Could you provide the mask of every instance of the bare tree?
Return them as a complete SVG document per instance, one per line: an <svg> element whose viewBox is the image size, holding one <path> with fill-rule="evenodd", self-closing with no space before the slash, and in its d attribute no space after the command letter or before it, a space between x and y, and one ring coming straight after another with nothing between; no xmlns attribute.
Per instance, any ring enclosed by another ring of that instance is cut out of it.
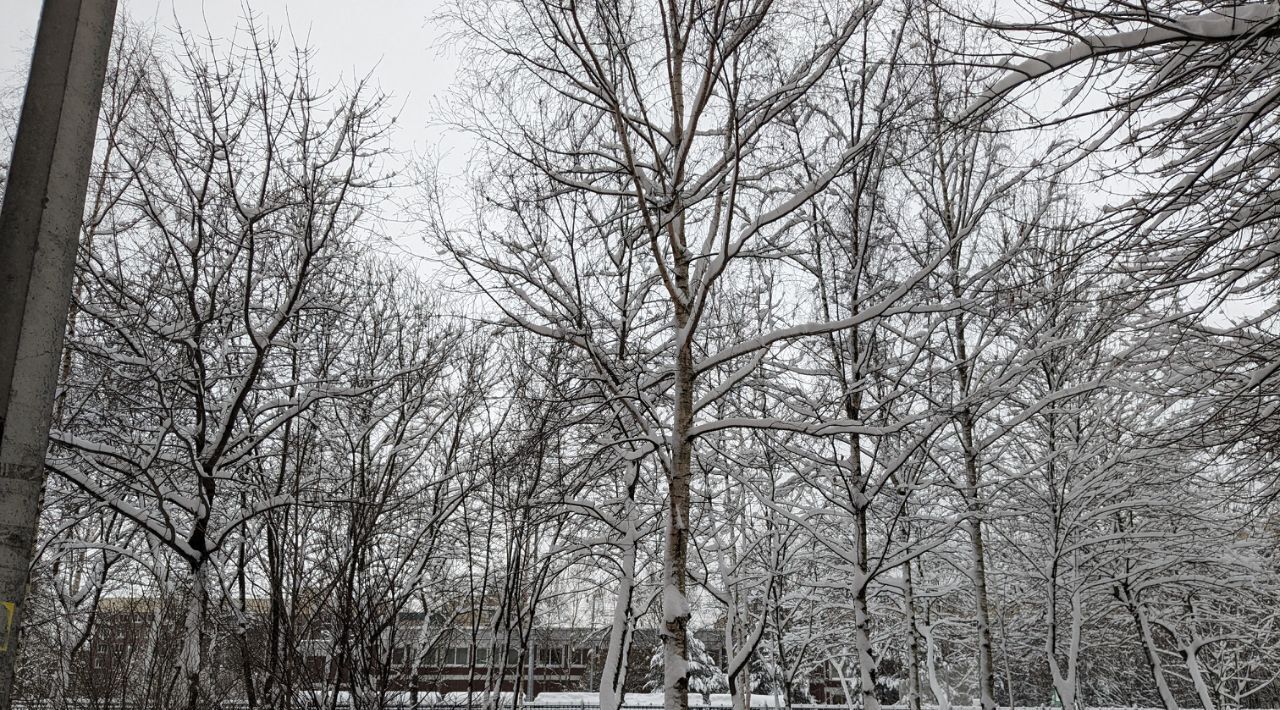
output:
<svg viewBox="0 0 1280 710"><path fill-rule="evenodd" d="M136 83L122 82L140 104L111 136L112 167L125 185L111 205L113 230L96 237L78 300L75 379L70 382L49 468L159 540L189 564L189 603L180 665L189 708L199 705L211 583L211 564L247 519L297 500L288 494L260 497L246 483L265 441L322 399L361 390L328 368L355 285L345 280L360 217L375 194L379 176L372 162L382 146L378 101L366 102L362 92L328 98L307 73L304 51L292 72L277 43L251 26L244 49L230 57L215 56L189 37L175 60L148 63ZM302 352L307 361L296 379L287 379L289 359ZM289 326L308 324L300 335Z"/></svg>
<svg viewBox="0 0 1280 710"><path fill-rule="evenodd" d="M1194 8L1175 2L1144 3L1140 11L1125 5L1051 0L1030 4L1025 15L1012 22L973 21L996 31L1001 41L991 50L1002 57L984 91L961 115L972 118L1005 103L1022 104L1021 97L1071 68L1088 64L1088 71L1058 89L1069 91L1059 110L1031 115L1031 123L1056 123L1084 115L1101 115L1104 123L1082 143L1076 158L1094 164L1120 197L1091 227L1106 242L1095 243L1117 259L1113 269L1128 276L1127 290L1177 313L1198 314L1198 325L1222 339L1220 352L1203 354L1201 365L1213 381L1190 392L1204 412L1185 421L1208 420L1214 444L1246 442L1260 450L1272 451L1273 431L1267 414L1275 405L1273 379L1280 365L1276 356L1275 309L1268 304L1275 294L1277 259L1271 245L1276 230L1275 183L1280 165L1274 146L1280 117L1274 40L1280 27L1275 4L1211 2ZM1169 437L1174 442L1196 431L1194 423ZM1163 348L1176 357L1177 344L1169 340ZM1096 151L1107 151L1103 161L1088 161Z"/></svg>
<svg viewBox="0 0 1280 710"><path fill-rule="evenodd" d="M700 353L709 303L735 264L776 255L807 202L843 172L871 138L842 144L822 159L802 162L775 148L795 109L843 61L847 46L876 8L869 4L822 12L822 23L807 20L818 6L689 2L573 5L488 2L461 7L455 15L473 46L473 66L492 72L474 77L478 109L462 120L487 145L482 207L470 240L455 232L449 239L453 253L513 323L584 351L605 396L626 407L634 436L647 442L662 463L669 503L666 526L662 635L666 649L666 705L671 710L687 707L688 592L687 576L694 450L699 436L741 423L736 420L698 423L695 415L747 377L774 345L805 334L838 329L846 324L811 324L777 329L718 352ZM704 373L732 363L731 375L711 383ZM595 300L602 285L611 298Z"/></svg>

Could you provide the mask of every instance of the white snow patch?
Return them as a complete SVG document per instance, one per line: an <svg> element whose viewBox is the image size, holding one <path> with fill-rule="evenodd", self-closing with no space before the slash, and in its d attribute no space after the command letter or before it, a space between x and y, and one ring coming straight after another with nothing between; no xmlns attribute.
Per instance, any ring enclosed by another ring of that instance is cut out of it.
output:
<svg viewBox="0 0 1280 710"><path fill-rule="evenodd" d="M673 585L667 585L664 589L664 595L663 606L664 618L668 623L678 618L687 618L691 612L691 607L687 597L683 594Z"/></svg>
<svg viewBox="0 0 1280 710"><path fill-rule="evenodd" d="M592 692L545 692L539 694L528 704L536 706L568 706L599 707L599 694ZM663 707L663 694L659 692L652 693L626 693L623 703L624 707ZM772 695L752 694L750 698L750 707L769 708L781 707L781 699ZM710 699L710 707L732 707L732 697L727 694L711 694ZM688 704L692 707L708 707L702 695L690 693Z"/></svg>

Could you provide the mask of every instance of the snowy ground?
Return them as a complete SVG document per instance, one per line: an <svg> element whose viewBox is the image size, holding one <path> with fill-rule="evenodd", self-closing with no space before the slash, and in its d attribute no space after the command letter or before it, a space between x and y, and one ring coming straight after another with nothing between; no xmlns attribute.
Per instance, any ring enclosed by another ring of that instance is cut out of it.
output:
<svg viewBox="0 0 1280 710"><path fill-rule="evenodd" d="M562 692L558 693L539 693L529 705L542 707L551 706L572 706L599 707L599 697L597 693L575 692ZM663 703L663 693L627 693L624 700L624 707L661 707ZM701 694L689 694L689 703L690 707L732 707L732 700L728 694L711 694L709 706ZM774 696L753 694L750 701L751 707L774 708L783 706L781 699Z"/></svg>
<svg viewBox="0 0 1280 710"><path fill-rule="evenodd" d="M479 708L482 701L478 694L473 694L471 703L467 702L466 693L441 694L425 692L419 693L418 702L414 704L408 692L388 693L384 707L388 710L460 710L466 708ZM572 710L576 708L598 708L598 695L594 693L543 693L524 706L541 710ZM639 710L662 707L662 693L627 693L624 708ZM714 694L708 707L701 696L690 696L690 706L702 708L731 708L731 703L728 694ZM752 695L752 707L769 708L781 707L773 696ZM792 704L793 710L848 710L846 705ZM304 708L309 700L315 703L314 707L328 708L332 696L322 697L320 693L299 698ZM40 703L30 704L16 703L12 710L53 710L51 705ZM337 708L346 710L352 707L349 692L339 692ZM224 710L246 710L248 703L227 701L219 705ZM1161 708L1111 707L1087 708L1087 710L1164 710ZM102 706L84 701L77 703L73 700L67 707L76 710ZM510 693L504 693L499 708L510 708L512 699ZM952 705L949 710L976 710L976 706ZM907 710L904 705L883 705L882 710ZM1016 710L1049 710L1043 706L1019 706ZM925 710L937 710L936 706L924 705Z"/></svg>

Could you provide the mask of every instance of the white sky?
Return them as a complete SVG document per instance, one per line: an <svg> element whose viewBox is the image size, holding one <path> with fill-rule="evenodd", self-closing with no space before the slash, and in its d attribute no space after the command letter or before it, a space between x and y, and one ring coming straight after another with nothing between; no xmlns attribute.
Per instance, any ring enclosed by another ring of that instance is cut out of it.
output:
<svg viewBox="0 0 1280 710"><path fill-rule="evenodd" d="M119 12L140 21L157 21L160 27L171 30L180 24L194 34L226 39L249 10L259 15L263 26L291 30L298 43L315 48L314 65L320 83L349 81L371 75L374 85L392 97L390 104L398 113L392 148L401 155L442 154L441 168L447 177L456 176L462 169L467 143L447 134L437 120L454 80L458 61L446 52L442 25L435 17L446 0L120 0ZM41 0L0 0L0 92L10 92L25 83L25 70L35 35ZM398 249L425 256L427 251L411 225L393 220L384 222L379 230L392 237ZM1043 82L1028 101L1040 112L1060 101L1071 80ZM1007 1L995 0L997 8L1011 9ZM17 104L19 99L10 94L8 103ZM1244 312L1252 312L1257 307L1245 307ZM1107 199L1099 191L1095 199Z"/></svg>
<svg viewBox="0 0 1280 710"><path fill-rule="evenodd" d="M291 29L297 43L315 48L314 69L320 83L348 82L371 75L374 86L391 96L390 107L398 113L392 148L403 154L448 152L445 169L459 169L463 156L455 138L445 138L436 120L453 80L458 61L445 52L442 25L433 19L445 0L243 0L120 0L118 12L144 22L154 20L169 31L179 24L192 33L226 39L249 10L260 17L262 25L276 29ZM38 23L41 0L0 0L0 91L10 91L25 84L25 74ZM400 231L399 245L418 254L423 250L417 239L406 234L407 226L388 225L389 231ZM12 103L20 103L20 92Z"/></svg>
<svg viewBox="0 0 1280 710"><path fill-rule="evenodd" d="M119 12L141 20L158 19L162 27L171 28L179 22L188 29L203 35L205 28L215 37L227 37L248 10L261 15L269 27L292 29L299 42L316 48L315 66L321 78L333 81L372 74L382 89L396 97L395 106L404 105L400 115L402 147L424 147L430 142L431 103L442 98L453 79L457 61L445 55L438 25L431 18L442 6L441 0L370 0L362 3L345 0L257 0L241 3L230 0L121 0ZM16 73L24 70L34 40L41 0L0 0L0 72L6 85L14 85Z"/></svg>

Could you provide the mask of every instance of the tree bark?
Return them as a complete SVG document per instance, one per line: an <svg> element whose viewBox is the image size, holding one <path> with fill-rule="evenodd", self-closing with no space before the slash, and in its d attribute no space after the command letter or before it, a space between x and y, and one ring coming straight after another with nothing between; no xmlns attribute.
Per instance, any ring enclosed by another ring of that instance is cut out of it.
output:
<svg viewBox="0 0 1280 710"><path fill-rule="evenodd" d="M912 561L907 561L903 566L904 623L907 640L907 696L906 703L908 710L921 710L922 705L920 671L919 639L916 630Z"/></svg>
<svg viewBox="0 0 1280 710"><path fill-rule="evenodd" d="M185 709L190 710L198 710L200 703L201 679L204 665L203 656L208 599L206 584L207 572L203 560L193 564L192 581L183 628L184 632L179 659L179 669L184 683L185 697Z"/></svg>
<svg viewBox="0 0 1280 710"><path fill-rule="evenodd" d="M633 607L636 565L636 532L633 511L628 511L625 532L625 548L621 565L622 570L615 602L615 609L610 632L609 644L601 675L599 688L600 710L618 710L622 703L628 668L627 661L635 615Z"/></svg>
<svg viewBox="0 0 1280 710"><path fill-rule="evenodd" d="M971 559L971 573L975 596L975 615L978 652L978 685L981 710L995 710L993 649L988 594L987 573L985 563L985 544L982 526L983 508L980 497L980 465L972 412L966 409L960 414L960 433L964 449L965 491ZM967 396L969 370L962 323L957 317L957 353L961 366L961 377L964 389L962 394Z"/></svg>
<svg viewBox="0 0 1280 710"><path fill-rule="evenodd" d="M871 617L868 604L867 591L870 580L868 561L868 548L866 510L865 506L856 507L857 520L855 524L857 537L855 544L857 555L856 590L854 595L855 647L859 677L859 691L862 698L862 710L880 710L880 704L876 695L875 680L877 664L871 639ZM855 463L860 459L855 453Z"/></svg>
<svg viewBox="0 0 1280 710"><path fill-rule="evenodd" d="M926 625L920 631L925 640L926 654L926 665L931 693L933 694L938 710L951 710L951 704L949 694L939 677L936 644L934 640L931 626Z"/></svg>
<svg viewBox="0 0 1280 710"><path fill-rule="evenodd" d="M1177 710L1178 706L1165 677L1162 665L1152 632L1151 626L1142 607L1129 585L1125 583L1118 586L1117 591L1120 600L1131 614L1142 645L1150 674L1160 696L1163 707L1167 710Z"/></svg>
<svg viewBox="0 0 1280 710"><path fill-rule="evenodd" d="M690 505L691 457L692 443L688 434L692 426L694 367L691 343L686 328L690 317L682 304L677 304L676 316L678 350L676 366L675 406L672 436L672 466L669 480L663 582L664 710L688 710L688 627L691 611L687 595L687 558Z"/></svg>

